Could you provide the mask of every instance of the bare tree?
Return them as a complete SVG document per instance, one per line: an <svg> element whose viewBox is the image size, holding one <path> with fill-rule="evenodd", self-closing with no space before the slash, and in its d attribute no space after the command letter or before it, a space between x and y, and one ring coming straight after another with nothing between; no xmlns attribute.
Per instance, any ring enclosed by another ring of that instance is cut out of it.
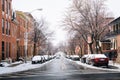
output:
<svg viewBox="0 0 120 80"><path fill-rule="evenodd" d="M94 42L95 43L96 53L98 53L98 50L102 51L100 50L99 41L100 41L103 34L107 28L107 23L108 23L106 19L108 19L108 13L106 12L105 3L104 5L105 0L73 0L72 6L70 7L70 11L67 15L64 21L64 25L65 24L70 27L71 27L71 29L75 31L81 35L86 43L89 45L90 51L92 54L93 52L92 46ZM88 35L91 39L92 40L88 40Z"/></svg>
<svg viewBox="0 0 120 80"><path fill-rule="evenodd" d="M83 56L81 55L85 54L85 50L88 50L84 48L86 47L85 42L83 39L81 35L79 35L79 33L75 35L74 38L76 41L76 45L79 45L80 49L80 53L79 56Z"/></svg>
<svg viewBox="0 0 120 80"><path fill-rule="evenodd" d="M30 40L34 43L33 47L34 45L33 52L33 56L37 54L37 48L38 48L45 44L45 42L47 39L46 28L48 28L44 25L46 24L44 20L42 19L40 20L35 21L37 20L35 20L33 25L33 29L29 35L30 35Z"/></svg>

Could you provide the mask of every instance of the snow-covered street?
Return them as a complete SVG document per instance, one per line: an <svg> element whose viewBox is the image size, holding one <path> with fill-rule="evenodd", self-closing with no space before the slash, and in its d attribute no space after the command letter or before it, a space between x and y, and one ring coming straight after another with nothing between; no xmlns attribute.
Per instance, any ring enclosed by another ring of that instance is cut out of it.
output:
<svg viewBox="0 0 120 80"><path fill-rule="evenodd" d="M11 73L16 72L24 71L33 69L38 68L45 65L46 64L52 61L53 60L40 64L31 64L31 61L26 62L28 63L17 62L10 64L5 63L5 67L0 67L0 74L7 74ZM84 67L85 68L95 69L100 70L111 71L115 71L120 72L120 64L115 63L114 66L111 60L109 63L109 66L113 66L115 68L113 69L105 68L92 66L84 63L82 63L79 61L74 61L69 59L65 59L73 63L75 63L79 65ZM10 66L15 64L20 64L16 66Z"/></svg>
<svg viewBox="0 0 120 80"><path fill-rule="evenodd" d="M114 68L115 67L119 66L117 67L119 68L112 69L108 68L96 67L86 64L84 64L79 61L74 61L70 59L68 59L62 56L58 56L60 57L57 57L51 60L41 64L31 64L31 62L30 61L26 63L17 62L13 63L13 65L18 64L19 64L19 65L14 66L6 64L6 66L4 67L0 67L0 79L7 80L41 80L39 79L46 80L52 80L61 79L59 80L69 79L74 80L76 77L78 80L80 79L85 80L81 78L86 78L86 77L87 75L88 76L87 78L91 78L90 80L93 80L96 76L96 78L100 78L102 75L103 80L105 80L107 78L109 80L110 77L111 80L115 77L119 78L118 73L119 75L120 69L119 65L115 64ZM112 62L110 62L109 66L112 66ZM95 75L91 77L92 74L96 74ZM110 75L112 74L113 76L111 77ZM85 77L84 75L85 75L86 75Z"/></svg>

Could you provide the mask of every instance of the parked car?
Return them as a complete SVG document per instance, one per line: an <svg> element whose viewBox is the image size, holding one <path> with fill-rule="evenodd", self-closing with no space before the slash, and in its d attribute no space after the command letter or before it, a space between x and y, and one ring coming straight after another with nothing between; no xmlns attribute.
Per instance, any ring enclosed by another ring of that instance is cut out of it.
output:
<svg viewBox="0 0 120 80"><path fill-rule="evenodd" d="M88 56L88 54L85 54L87 55L83 55L81 58L81 62L83 63L86 63L86 59Z"/></svg>
<svg viewBox="0 0 120 80"><path fill-rule="evenodd" d="M66 55L66 58L70 59L70 55Z"/></svg>
<svg viewBox="0 0 120 80"><path fill-rule="evenodd" d="M107 66L108 67L109 60L108 57L107 57L103 54L89 54L86 59L86 63L90 64L94 66Z"/></svg>
<svg viewBox="0 0 120 80"><path fill-rule="evenodd" d="M44 61L43 59L44 62L49 60L49 55L43 55Z"/></svg>
<svg viewBox="0 0 120 80"><path fill-rule="evenodd" d="M33 57L32 60L32 64L42 63L43 61L43 57L39 55L37 55Z"/></svg>
<svg viewBox="0 0 120 80"><path fill-rule="evenodd" d="M70 59L77 61L80 61L80 57L77 55L70 55Z"/></svg>

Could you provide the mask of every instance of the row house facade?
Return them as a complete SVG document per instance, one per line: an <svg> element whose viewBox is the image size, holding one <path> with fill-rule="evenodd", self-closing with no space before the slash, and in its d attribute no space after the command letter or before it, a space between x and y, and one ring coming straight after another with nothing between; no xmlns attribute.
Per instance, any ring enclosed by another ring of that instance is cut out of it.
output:
<svg viewBox="0 0 120 80"><path fill-rule="evenodd" d="M24 39L24 34L26 31L26 24L25 26L26 22L26 18L25 20L23 13L21 11L17 11L15 12L16 16L15 16L17 21L19 22L17 26L18 30L17 28L17 59L19 59L19 57L24 57L25 55L24 56L25 48L24 41L25 37Z"/></svg>
<svg viewBox="0 0 120 80"><path fill-rule="evenodd" d="M32 36L31 33L33 30L35 18L34 20L33 16L29 13L24 13L27 20L26 19L27 22L26 23L28 35L28 39L27 48L27 53L28 57L34 56L33 55L33 46L34 48L33 44L34 44L31 39Z"/></svg>
<svg viewBox="0 0 120 80"><path fill-rule="evenodd" d="M117 63L118 61L120 64L120 17L118 17L118 18L114 20L109 24L109 29L111 31L107 34L106 35L106 40L108 40L110 44L107 45L107 46L109 49L108 50L114 51L114 54L117 59Z"/></svg>
<svg viewBox="0 0 120 80"><path fill-rule="evenodd" d="M15 14L16 12L16 16L15 16L17 21L18 21L17 29L18 27L17 32L17 41L16 39L17 47L17 57L16 55L17 60L20 58L25 58L27 55L27 57L31 57L33 54L33 44L29 38L30 38L29 35L29 34L33 28L33 24L34 26L33 21L34 20L31 14L20 11L16 11ZM27 32L27 53L25 53L25 52L26 42L25 44L26 38L25 39L26 34Z"/></svg>
<svg viewBox="0 0 120 80"><path fill-rule="evenodd" d="M0 61L11 59L12 59L12 61L18 60L20 57L24 58L25 56L25 32L29 32L33 26L32 19L33 21L33 17L29 15L26 14L26 13L19 11L17 11L13 12L12 7L12 0L0 0L0 23L1 21L0 26L0 46L1 44L0 49ZM27 56L32 56L32 50L33 52L32 48L33 49L32 47L32 42L31 44L29 40L28 39L27 52Z"/></svg>
<svg viewBox="0 0 120 80"><path fill-rule="evenodd" d="M1 20L0 29L0 46L1 44L0 49L0 60L5 60L6 58L10 58L14 60L15 60L16 48L16 35L15 30L16 32L17 28L16 24L12 22L12 10L11 3L12 5L12 0L0 0L0 22Z"/></svg>

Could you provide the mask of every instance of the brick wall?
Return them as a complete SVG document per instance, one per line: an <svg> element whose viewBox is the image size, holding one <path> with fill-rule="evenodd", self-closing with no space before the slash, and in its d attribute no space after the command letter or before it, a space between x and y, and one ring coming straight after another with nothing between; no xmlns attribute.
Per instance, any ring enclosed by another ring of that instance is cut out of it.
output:
<svg viewBox="0 0 120 80"><path fill-rule="evenodd" d="M2 48L1 50L2 46L1 47L2 43L1 45L2 39L2 27L1 29L2 24L0 24L0 61L2 57ZM0 22L2 22L2 5L0 5ZM0 4L1 4L1 0L0 0Z"/></svg>
<svg viewBox="0 0 120 80"><path fill-rule="evenodd" d="M120 63L120 35L118 35L117 38L117 54L118 52L117 62Z"/></svg>

